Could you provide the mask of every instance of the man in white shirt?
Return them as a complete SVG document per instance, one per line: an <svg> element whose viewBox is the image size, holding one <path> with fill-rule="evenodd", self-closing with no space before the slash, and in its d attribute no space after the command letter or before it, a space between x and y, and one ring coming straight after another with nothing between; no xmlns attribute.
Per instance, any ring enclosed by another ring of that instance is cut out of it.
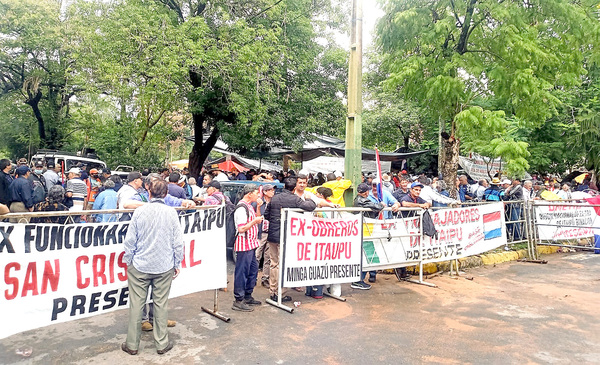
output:
<svg viewBox="0 0 600 365"><path fill-rule="evenodd" d="M461 203L457 200L444 196L440 194L436 191L429 185L430 179L424 176L419 177L419 181L423 186L421 190L420 197L421 198L430 204L433 204L433 200L441 204L457 204Z"/></svg>

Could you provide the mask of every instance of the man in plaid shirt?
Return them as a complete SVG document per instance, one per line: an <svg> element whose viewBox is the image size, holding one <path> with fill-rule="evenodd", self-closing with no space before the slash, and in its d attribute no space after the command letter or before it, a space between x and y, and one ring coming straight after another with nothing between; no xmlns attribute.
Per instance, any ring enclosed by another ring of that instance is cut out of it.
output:
<svg viewBox="0 0 600 365"><path fill-rule="evenodd" d="M238 204L234 213L234 219L237 231L237 237L235 243L234 248L237 253L237 257L234 276L234 292L235 300L231 309L248 312L253 310L253 306L262 304L251 296L256 283L258 271L258 263L255 256L255 250L259 245L258 230L259 224L264 220L259 210L263 200L258 200L259 192L257 185L253 184L247 184L243 190L243 197ZM251 205L256 201L257 205L256 211Z"/></svg>

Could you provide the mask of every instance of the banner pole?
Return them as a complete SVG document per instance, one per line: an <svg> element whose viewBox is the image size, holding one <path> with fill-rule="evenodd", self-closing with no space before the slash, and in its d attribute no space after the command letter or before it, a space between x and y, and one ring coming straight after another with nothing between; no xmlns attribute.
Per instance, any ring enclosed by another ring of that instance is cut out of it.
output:
<svg viewBox="0 0 600 365"><path fill-rule="evenodd" d="M218 311L218 289L214 289L214 301L213 310L203 307L201 307L202 310L207 313L226 322L230 322L230 318L219 312Z"/></svg>
<svg viewBox="0 0 600 365"><path fill-rule="evenodd" d="M279 261L279 271L278 278L277 301L274 301L269 298L265 299L267 303L286 311L290 313L294 313L294 308L289 307L282 304L282 290L283 268L283 252L285 248L285 239L287 231L287 219L288 209L281 209L281 224L284 229L280 231L280 238Z"/></svg>

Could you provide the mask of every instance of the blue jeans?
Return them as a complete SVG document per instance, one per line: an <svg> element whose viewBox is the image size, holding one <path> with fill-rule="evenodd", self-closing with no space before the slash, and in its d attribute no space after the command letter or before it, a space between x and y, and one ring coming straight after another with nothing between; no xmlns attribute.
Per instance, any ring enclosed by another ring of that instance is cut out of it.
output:
<svg viewBox="0 0 600 365"><path fill-rule="evenodd" d="M323 295L323 291L324 285L320 285L316 286L306 286L306 296L318 297L322 297Z"/></svg>
<svg viewBox="0 0 600 365"><path fill-rule="evenodd" d="M249 251L238 251L234 275L234 296L236 300L249 299L252 295L253 290L256 284L258 269L258 263L255 256L255 250L251 250Z"/></svg>
<svg viewBox="0 0 600 365"><path fill-rule="evenodd" d="M371 279L372 278L376 278L376 271L374 270L368 272ZM364 281L366 277L367 272L365 271L364 270L361 274L361 281Z"/></svg>

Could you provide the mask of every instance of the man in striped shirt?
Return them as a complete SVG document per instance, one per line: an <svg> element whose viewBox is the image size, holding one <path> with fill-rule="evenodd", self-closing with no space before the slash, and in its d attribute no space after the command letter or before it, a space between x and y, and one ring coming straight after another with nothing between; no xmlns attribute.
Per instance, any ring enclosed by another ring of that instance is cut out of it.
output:
<svg viewBox="0 0 600 365"><path fill-rule="evenodd" d="M255 256L255 250L259 246L258 231L258 226L264 220L259 210L263 200L258 200L259 192L257 185L253 184L247 184L243 190L243 197L238 204L234 213L234 220L237 231L237 235L234 247L237 255L234 277L234 294L235 300L231 309L248 312L253 310L252 305L260 305L262 302L255 300L252 296L253 290L256 284L258 269L258 263ZM251 204L257 202L257 207L255 211Z"/></svg>
<svg viewBox="0 0 600 365"><path fill-rule="evenodd" d="M71 197L73 201L73 206L68 210L73 211L83 211L86 204L87 196L88 191L86 183L81 179L81 172L80 168L74 167L68 171L68 176L69 180L67 181L66 194L67 197Z"/></svg>

